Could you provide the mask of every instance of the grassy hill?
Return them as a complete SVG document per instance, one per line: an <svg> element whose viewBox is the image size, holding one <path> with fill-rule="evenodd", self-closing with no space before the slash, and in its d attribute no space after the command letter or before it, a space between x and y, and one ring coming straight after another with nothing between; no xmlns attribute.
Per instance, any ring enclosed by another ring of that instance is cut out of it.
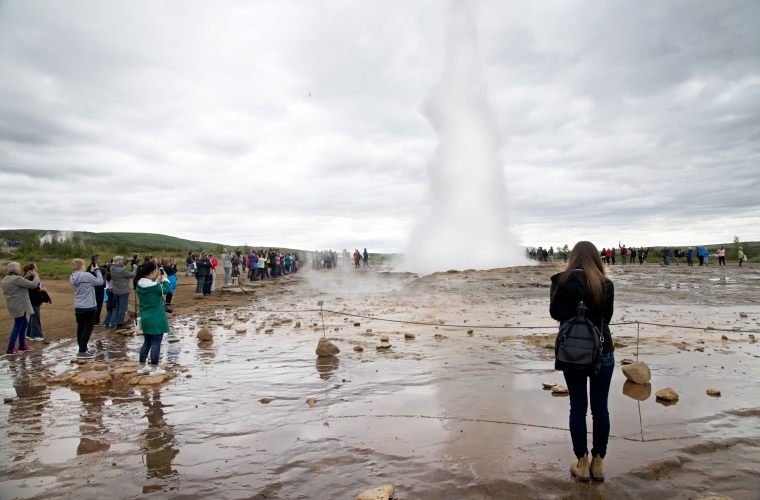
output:
<svg viewBox="0 0 760 500"><path fill-rule="evenodd" d="M0 230L0 239L9 240L17 240L26 243L38 241L45 235L50 235L53 240L63 235L66 239L86 244L91 243L97 245L113 246L124 244L128 247L132 247L146 251L163 250L169 251L211 249L218 247L218 243L213 242L189 240L166 235L149 233L104 232L100 233L79 231L69 233L65 232L35 229L21 229L19 230Z"/></svg>

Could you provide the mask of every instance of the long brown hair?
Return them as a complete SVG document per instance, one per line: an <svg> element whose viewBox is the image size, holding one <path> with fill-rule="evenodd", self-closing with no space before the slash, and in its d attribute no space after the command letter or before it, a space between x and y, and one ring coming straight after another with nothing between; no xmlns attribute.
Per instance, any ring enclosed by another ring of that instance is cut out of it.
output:
<svg viewBox="0 0 760 500"><path fill-rule="evenodd" d="M590 303L602 308L606 305L605 280L606 276L606 272L599 253L594 244L588 241L580 241L573 248L566 268L559 279L554 294L551 298L553 301L556 294L575 270L580 269L585 272Z"/></svg>

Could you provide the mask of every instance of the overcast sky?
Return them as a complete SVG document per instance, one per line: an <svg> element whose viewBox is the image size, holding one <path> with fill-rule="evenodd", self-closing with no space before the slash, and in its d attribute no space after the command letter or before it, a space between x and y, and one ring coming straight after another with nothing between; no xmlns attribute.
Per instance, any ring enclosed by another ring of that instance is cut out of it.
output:
<svg viewBox="0 0 760 500"><path fill-rule="evenodd" d="M201 240L308 248L367 248L371 251L404 252L410 232L430 205L426 167L433 158L438 138L421 112L423 103L441 76L447 11L444 1L131 1L127 2L6 0L0 2L0 222L3 228L154 232ZM760 1L649 1L479 1L476 15L484 74L503 140L503 161L514 231L523 244L548 246L590 239L602 247L622 242L637 245L713 243L760 237Z"/></svg>

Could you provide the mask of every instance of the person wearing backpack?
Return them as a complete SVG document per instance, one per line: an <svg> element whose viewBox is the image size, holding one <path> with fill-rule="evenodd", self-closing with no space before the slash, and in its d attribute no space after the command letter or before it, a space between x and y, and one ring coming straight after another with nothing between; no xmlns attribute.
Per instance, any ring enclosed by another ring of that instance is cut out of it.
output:
<svg viewBox="0 0 760 500"><path fill-rule="evenodd" d="M581 241L573 247L566 270L551 277L550 300L550 316L560 322L559 345L564 323L577 323L581 310L580 301L585 307L585 318L593 325L592 330L598 333L598 328L602 329L602 336L594 336L599 346L594 364L584 367L574 366L561 362L559 353L554 369L562 369L569 390L570 408L569 426L576 460L570 467L571 473L581 481L604 480L603 460L606 454L610 428L608 405L608 395L614 368L613 344L608 326L613 314L614 294L614 284L607 278L601 254L591 242ZM589 394L593 423L593 438L592 459L590 463L588 455L586 417L589 400Z"/></svg>

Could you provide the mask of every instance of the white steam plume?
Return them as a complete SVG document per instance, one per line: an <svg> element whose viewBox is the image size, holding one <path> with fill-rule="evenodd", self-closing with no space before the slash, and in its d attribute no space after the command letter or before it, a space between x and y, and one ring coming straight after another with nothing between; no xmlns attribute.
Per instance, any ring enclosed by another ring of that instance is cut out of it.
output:
<svg viewBox="0 0 760 500"><path fill-rule="evenodd" d="M410 240L405 267L414 272L431 272L452 269L484 269L528 264L524 251L518 245L509 225L506 196L506 186L500 155L501 141L498 126L489 102L483 80L477 34L472 15L471 3L464 0L453 0L449 7L443 76L424 105L424 114L430 121L440 139L434 159L428 168L432 206L431 216L416 227Z"/></svg>

